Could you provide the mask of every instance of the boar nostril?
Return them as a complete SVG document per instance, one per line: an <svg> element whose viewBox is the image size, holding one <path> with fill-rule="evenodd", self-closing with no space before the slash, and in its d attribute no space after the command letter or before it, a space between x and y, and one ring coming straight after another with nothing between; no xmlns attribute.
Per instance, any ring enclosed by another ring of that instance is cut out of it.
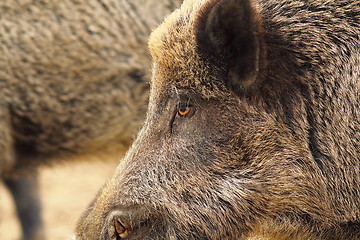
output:
<svg viewBox="0 0 360 240"><path fill-rule="evenodd" d="M121 219L115 219L114 221L114 225L115 229L116 239L127 239L129 237L130 233L130 232L124 225L120 220Z"/></svg>
<svg viewBox="0 0 360 240"><path fill-rule="evenodd" d="M116 210L111 211L108 216L105 227L105 233L107 232L108 239L113 240L117 240L133 238L139 234L139 232L144 231L147 229L149 221L149 214L152 210L152 208L144 206L132 205L131 206L123 207L118 206Z"/></svg>
<svg viewBox="0 0 360 240"><path fill-rule="evenodd" d="M116 240L127 239L129 236L131 231L129 229L122 221L120 218L114 217L114 218L108 229L108 236L109 236L111 240Z"/></svg>

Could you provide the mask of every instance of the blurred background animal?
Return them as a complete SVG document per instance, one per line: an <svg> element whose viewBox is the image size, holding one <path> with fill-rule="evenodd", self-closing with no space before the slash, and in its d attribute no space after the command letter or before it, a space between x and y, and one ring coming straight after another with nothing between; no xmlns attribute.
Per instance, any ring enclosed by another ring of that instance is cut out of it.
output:
<svg viewBox="0 0 360 240"><path fill-rule="evenodd" d="M18 1L6 0L0 2L0 175L14 197L23 230L23 239L44 239L36 169L39 165L54 165L64 161L98 159L117 159L121 151L127 148L144 119L148 100L150 59L147 48L147 39L152 29L169 13L177 6L178 2L174 0L131 0L88 1L76 0L54 1L22 0Z"/></svg>

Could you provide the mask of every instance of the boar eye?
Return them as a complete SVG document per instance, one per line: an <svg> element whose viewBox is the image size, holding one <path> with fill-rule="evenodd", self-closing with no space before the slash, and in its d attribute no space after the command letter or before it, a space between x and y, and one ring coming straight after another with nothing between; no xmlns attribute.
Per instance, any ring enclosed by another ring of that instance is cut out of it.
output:
<svg viewBox="0 0 360 240"><path fill-rule="evenodd" d="M176 116L176 117L180 118L178 117L188 117L192 116L192 115L194 111L194 109L192 107L188 106L184 107L181 107L177 109Z"/></svg>

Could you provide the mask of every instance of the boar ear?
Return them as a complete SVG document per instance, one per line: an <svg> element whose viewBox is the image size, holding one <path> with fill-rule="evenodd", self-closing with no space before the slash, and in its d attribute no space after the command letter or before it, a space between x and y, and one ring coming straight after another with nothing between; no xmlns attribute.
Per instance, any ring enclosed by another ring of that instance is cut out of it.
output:
<svg viewBox="0 0 360 240"><path fill-rule="evenodd" d="M250 0L214 0L209 3L200 14L198 20L197 38L199 51L214 62L221 62L221 67L226 69L226 83L228 87L236 92L247 90L251 88L257 80L259 74L260 56L259 58L260 46L260 41L259 37L260 27L259 19L255 9Z"/></svg>

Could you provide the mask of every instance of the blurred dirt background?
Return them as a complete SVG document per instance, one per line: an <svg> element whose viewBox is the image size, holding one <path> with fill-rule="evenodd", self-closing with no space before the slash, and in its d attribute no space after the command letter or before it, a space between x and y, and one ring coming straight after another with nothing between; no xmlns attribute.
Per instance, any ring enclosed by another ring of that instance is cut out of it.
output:
<svg viewBox="0 0 360 240"><path fill-rule="evenodd" d="M77 162L60 166L56 166L52 168L44 168L40 170L40 178L43 207L43 217L46 227L46 235L48 240L66 240L70 238L73 232L76 223L81 214L90 202L100 188L116 169L117 162L92 162L88 163L84 162L76 163ZM21 234L12 199L4 186L0 184L0 240L19 240Z"/></svg>

